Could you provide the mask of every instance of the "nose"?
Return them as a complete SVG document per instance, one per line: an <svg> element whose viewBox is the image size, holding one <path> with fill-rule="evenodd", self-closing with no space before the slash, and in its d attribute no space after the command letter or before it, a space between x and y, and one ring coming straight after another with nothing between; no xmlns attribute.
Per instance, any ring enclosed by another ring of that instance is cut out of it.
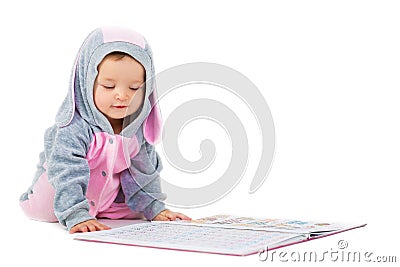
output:
<svg viewBox="0 0 400 267"><path fill-rule="evenodd" d="M129 93L128 91L123 89L117 88L117 90L115 90L115 98L116 100L125 101L129 99Z"/></svg>

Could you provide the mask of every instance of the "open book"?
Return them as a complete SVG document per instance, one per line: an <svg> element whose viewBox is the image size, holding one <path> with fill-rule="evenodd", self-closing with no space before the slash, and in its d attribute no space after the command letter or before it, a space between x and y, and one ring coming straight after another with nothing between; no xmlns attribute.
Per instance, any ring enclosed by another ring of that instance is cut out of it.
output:
<svg viewBox="0 0 400 267"><path fill-rule="evenodd" d="M327 236L364 226L367 224L344 224L325 222L318 222L294 220L268 219L262 219L225 215L217 215L190 221L143 222L104 231L76 234L75 239L80 240L119 244L148 247L189 251L244 256L278 248Z"/></svg>

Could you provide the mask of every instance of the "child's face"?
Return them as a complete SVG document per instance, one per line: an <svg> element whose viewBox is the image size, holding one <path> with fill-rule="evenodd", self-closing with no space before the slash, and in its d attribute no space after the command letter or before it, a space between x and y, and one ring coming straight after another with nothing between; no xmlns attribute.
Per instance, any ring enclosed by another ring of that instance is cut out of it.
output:
<svg viewBox="0 0 400 267"><path fill-rule="evenodd" d="M100 64L98 68L98 74L94 86L94 101L96 106L107 118L112 124L117 120L121 120L137 111L142 104L145 91L143 83L144 83L145 71L141 64L129 56L126 56L118 60L105 58Z"/></svg>

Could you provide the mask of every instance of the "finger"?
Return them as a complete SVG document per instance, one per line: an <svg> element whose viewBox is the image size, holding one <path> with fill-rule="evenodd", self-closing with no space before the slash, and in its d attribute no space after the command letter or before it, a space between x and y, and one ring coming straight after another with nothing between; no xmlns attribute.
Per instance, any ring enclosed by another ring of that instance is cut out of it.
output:
<svg viewBox="0 0 400 267"><path fill-rule="evenodd" d="M177 213L173 212L170 212L167 217L168 217L169 220L174 221L175 221L177 217Z"/></svg>
<svg viewBox="0 0 400 267"><path fill-rule="evenodd" d="M77 232L78 231L78 227L76 226L75 226L71 228L69 232L71 234L73 234Z"/></svg>
<svg viewBox="0 0 400 267"><path fill-rule="evenodd" d="M93 232L97 230L95 224L91 222L90 222L86 224L86 226L88 230L88 231Z"/></svg>
<svg viewBox="0 0 400 267"><path fill-rule="evenodd" d="M102 224L101 225L101 230L108 230L112 229L112 228L106 225Z"/></svg>
<svg viewBox="0 0 400 267"><path fill-rule="evenodd" d="M182 220L189 220L192 219L187 216L181 213L176 213L176 217Z"/></svg>
<svg viewBox="0 0 400 267"><path fill-rule="evenodd" d="M78 232L84 232L82 233L87 232L88 232L88 229L86 225L84 224L79 226L78 227Z"/></svg>
<svg viewBox="0 0 400 267"><path fill-rule="evenodd" d="M177 217L180 219L185 220L193 220L191 218L181 213L177 213Z"/></svg>
<svg viewBox="0 0 400 267"><path fill-rule="evenodd" d="M108 226L101 223L97 221L96 220L95 225L97 230L108 230L112 228Z"/></svg>

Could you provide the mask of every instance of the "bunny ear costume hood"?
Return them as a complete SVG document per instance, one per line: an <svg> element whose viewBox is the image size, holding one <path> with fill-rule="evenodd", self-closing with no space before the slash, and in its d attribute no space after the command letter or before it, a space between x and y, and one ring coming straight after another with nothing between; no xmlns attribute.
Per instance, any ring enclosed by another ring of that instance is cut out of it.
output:
<svg viewBox="0 0 400 267"><path fill-rule="evenodd" d="M162 200L166 197L161 191L159 173L163 167L154 146L161 136L161 118L157 103L154 68L151 49L143 36L135 32L123 29L106 27L94 30L86 39L80 49L74 64L71 77L69 91L56 116L56 123L45 132L44 143L44 150L40 155L40 161L31 186L20 198L20 205L27 216L33 219L45 221L58 221L69 229L82 222L99 217L114 219L145 217L150 221L159 213L166 208ZM126 53L142 64L145 70L145 92L142 105L135 113L124 119L124 126L120 134L114 134L112 127L106 117L96 108L93 98L93 86L98 73L97 68L105 56L116 51Z"/></svg>
<svg viewBox="0 0 400 267"><path fill-rule="evenodd" d="M70 124L74 116L75 112L79 112L80 116L91 125L99 127L104 131L113 135L113 129L106 118L95 106L93 98L93 86L98 73L97 68L100 63L107 54L118 51L123 52L131 56L144 66L146 77L146 91L142 108L140 114L134 114L130 116L136 116L135 122L126 126L121 135L129 136L135 133L142 124L144 137L149 143L154 144L159 140L161 133L161 118L158 106L155 102L157 98L154 78L155 74L152 56L152 52L144 37L135 32L118 28L104 27L104 28L94 30L86 39L81 47L75 62L71 77L69 92L58 112L56 119L56 124L60 127L64 127ZM132 121L131 117L128 121Z"/></svg>

